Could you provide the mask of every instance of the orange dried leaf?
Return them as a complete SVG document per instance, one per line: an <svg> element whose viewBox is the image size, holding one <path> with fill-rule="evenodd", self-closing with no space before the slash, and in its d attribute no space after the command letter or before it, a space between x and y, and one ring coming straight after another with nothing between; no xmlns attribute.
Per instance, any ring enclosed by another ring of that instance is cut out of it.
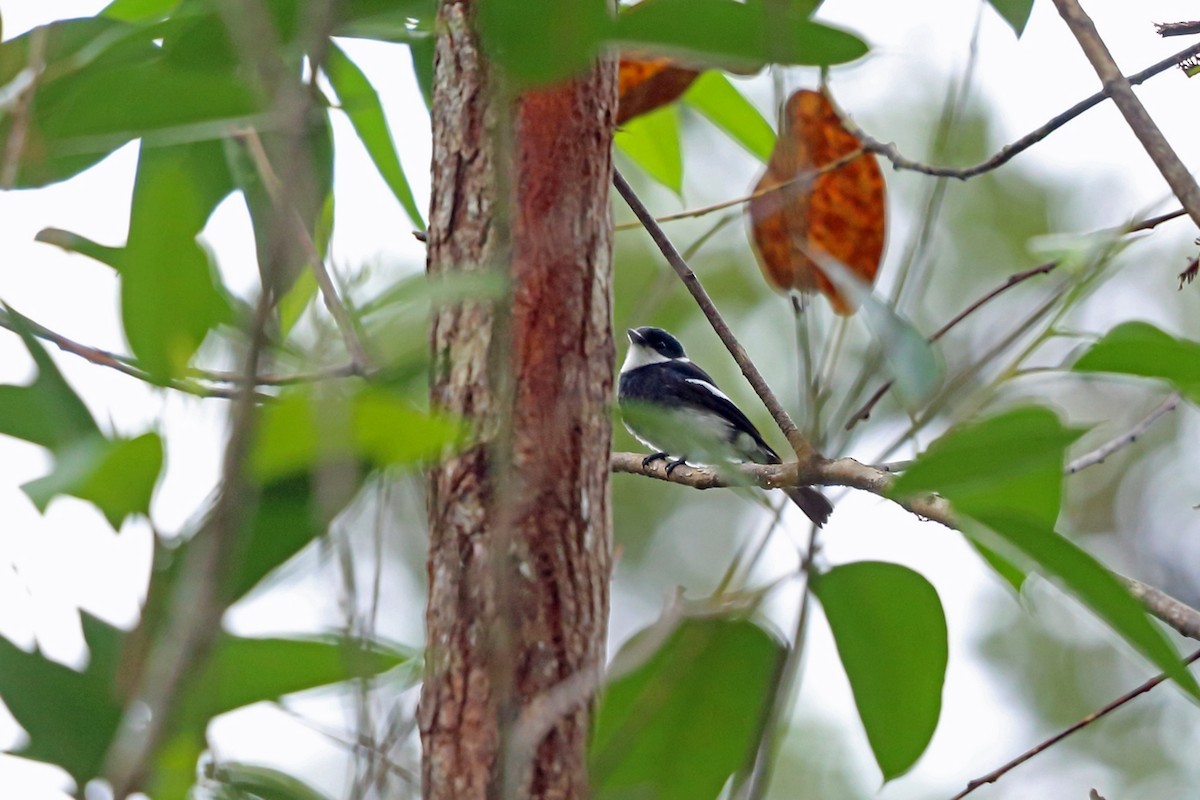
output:
<svg viewBox="0 0 1200 800"><path fill-rule="evenodd" d="M818 263L836 262L868 285L872 285L882 257L885 233L885 189L882 173L873 154L864 153L829 171L818 173L820 169L862 150L862 143L844 128L828 99L818 91L802 90L792 95L786 104L779 137L765 173L756 186L753 199L748 203L752 235L763 274L776 290L819 291L828 297L836 313L847 315L855 312L857 304L841 292Z"/></svg>
<svg viewBox="0 0 1200 800"><path fill-rule="evenodd" d="M679 98L688 88L701 71L681 66L671 59L663 57L642 59L631 57L621 57L619 65L619 105L617 119L618 125L638 116L668 104Z"/></svg>

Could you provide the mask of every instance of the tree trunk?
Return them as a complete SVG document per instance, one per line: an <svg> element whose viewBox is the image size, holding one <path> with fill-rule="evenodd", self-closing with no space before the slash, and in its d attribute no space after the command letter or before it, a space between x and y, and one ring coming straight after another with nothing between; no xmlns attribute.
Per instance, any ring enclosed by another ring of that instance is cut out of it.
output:
<svg viewBox="0 0 1200 800"><path fill-rule="evenodd" d="M507 267L509 294L504 301L473 300L438 310L433 323L432 403L472 422L482 442L431 470L429 497L430 542L426 672L419 717L423 748L423 790L429 800L516 797L586 798L586 756L592 688L603 663L610 569L609 461L612 393L610 147L616 103L615 65L607 59L577 80L501 103L474 33L472 0L444 0L439 11L433 117L433 182L427 268L434 278Z"/></svg>

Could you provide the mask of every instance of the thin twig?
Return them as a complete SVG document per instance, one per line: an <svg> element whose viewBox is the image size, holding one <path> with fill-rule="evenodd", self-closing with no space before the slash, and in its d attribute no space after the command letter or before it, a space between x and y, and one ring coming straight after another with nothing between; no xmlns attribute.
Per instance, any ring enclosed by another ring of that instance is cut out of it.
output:
<svg viewBox="0 0 1200 800"><path fill-rule="evenodd" d="M1180 395L1176 393L1169 396L1144 418L1126 433L1069 462L1066 469L1067 474L1074 474L1089 467L1102 463L1109 457L1125 447L1134 443L1143 435L1160 419L1177 408L1180 401Z"/></svg>
<svg viewBox="0 0 1200 800"><path fill-rule="evenodd" d="M654 218L657 222L663 223L702 216L737 205L743 204L775 192L796 187L795 191L799 193L809 184L821 176L840 168L862 156L867 151L859 148L818 168L805 171L791 179L756 191L749 195L698 208ZM613 227L615 231L633 230L644 227L640 221L617 224Z"/></svg>
<svg viewBox="0 0 1200 800"><path fill-rule="evenodd" d="M991 301L1011 288L1033 277L1049 273L1059 266L1059 261L1051 261L1009 276L1005 281L972 303L928 337L927 342L933 344L969 316ZM888 380L865 402L863 406L850 417L845 426L845 430L851 430L861 421L867 419L875 406L894 384L894 380Z"/></svg>
<svg viewBox="0 0 1200 800"><path fill-rule="evenodd" d="M887 158L895 168L913 171L933 176L966 179L994 170L1006 163L1018 154L1044 139L1059 128L1111 96L1112 91L1106 83L1105 88L1057 115L1043 125L1002 148L995 154L984 161L972 166L960 168L929 165L906 157L900 153L894 144L881 142L868 134L848 120L844 119L848 129L862 141L866 149ZM1178 65L1180 61L1200 54L1200 44L1196 44L1158 62L1126 79L1129 85L1137 85L1162 72Z"/></svg>
<svg viewBox="0 0 1200 800"><path fill-rule="evenodd" d="M985 775L970 781L964 790L953 796L952 800L960 800L984 785L994 783L1010 771L1041 753L1069 736L1121 707L1167 680L1167 674L1161 673L1103 707L1049 738L1043 741L1011 761ZM1189 665L1200 659L1200 649L1185 658L1184 663Z"/></svg>
<svg viewBox="0 0 1200 800"><path fill-rule="evenodd" d="M1196 225L1200 227L1200 185L1169 144L1132 89L1130 82L1121 72L1090 18L1076 0L1054 0L1055 5L1064 21L1076 39L1115 104L1183 207Z"/></svg>
<svg viewBox="0 0 1200 800"><path fill-rule="evenodd" d="M613 183L645 228L668 262L679 276L753 388L768 410L800 461L806 463L821 457L799 430L734 335L694 273L680 255L649 211L619 171L613 170Z"/></svg>
<svg viewBox="0 0 1200 800"><path fill-rule="evenodd" d="M352 363L360 375L371 371L371 361L359 336L357 328L333 281L329 270L299 215L298 210L282 195L279 177L271 165L260 137L255 129L249 129L241 136L246 142L252 158L274 203L281 209L294 228L294 234L305 250L306 256L325 303L343 339Z"/></svg>

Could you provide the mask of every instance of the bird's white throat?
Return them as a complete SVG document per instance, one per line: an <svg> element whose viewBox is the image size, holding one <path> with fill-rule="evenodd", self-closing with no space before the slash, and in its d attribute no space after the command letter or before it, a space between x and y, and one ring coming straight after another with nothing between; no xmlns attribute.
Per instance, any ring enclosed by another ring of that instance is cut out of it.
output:
<svg viewBox="0 0 1200 800"><path fill-rule="evenodd" d="M631 344L620 371L622 374L638 368L652 364L666 362L672 360L651 348L636 344Z"/></svg>

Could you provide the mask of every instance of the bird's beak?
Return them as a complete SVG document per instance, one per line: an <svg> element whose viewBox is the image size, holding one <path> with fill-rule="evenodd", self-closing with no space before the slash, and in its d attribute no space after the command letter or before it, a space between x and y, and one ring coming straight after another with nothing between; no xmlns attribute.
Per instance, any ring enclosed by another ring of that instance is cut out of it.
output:
<svg viewBox="0 0 1200 800"><path fill-rule="evenodd" d="M644 340L641 334L635 329L627 329L627 336L632 345L639 345L644 344Z"/></svg>

